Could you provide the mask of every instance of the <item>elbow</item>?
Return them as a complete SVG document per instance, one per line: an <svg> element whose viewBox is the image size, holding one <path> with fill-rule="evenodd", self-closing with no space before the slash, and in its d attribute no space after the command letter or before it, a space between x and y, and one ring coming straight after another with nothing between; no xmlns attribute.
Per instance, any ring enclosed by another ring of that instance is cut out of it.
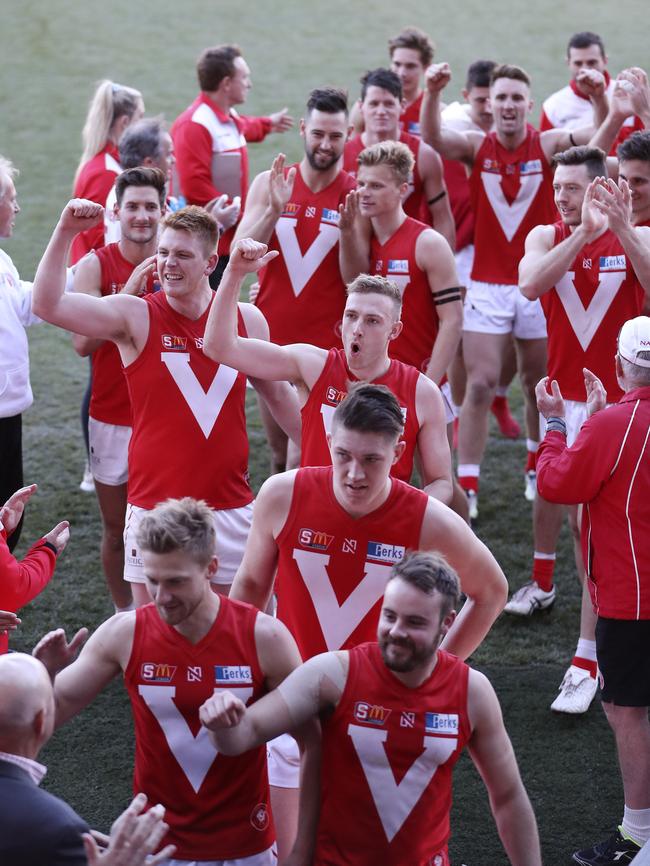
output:
<svg viewBox="0 0 650 866"><path fill-rule="evenodd" d="M532 301L537 300L542 293L539 291L537 286L531 281L520 275L519 288L521 293L527 300Z"/></svg>

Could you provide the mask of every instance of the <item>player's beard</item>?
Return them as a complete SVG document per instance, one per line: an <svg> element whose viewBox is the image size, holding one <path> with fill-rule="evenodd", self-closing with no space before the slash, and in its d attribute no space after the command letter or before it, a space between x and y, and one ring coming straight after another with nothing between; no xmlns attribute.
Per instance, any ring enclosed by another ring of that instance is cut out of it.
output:
<svg viewBox="0 0 650 866"><path fill-rule="evenodd" d="M383 660L387 668L399 673L407 673L427 664L431 661L440 643L440 634L438 634L430 646L417 648L411 638L405 638L398 640L387 638L379 638L379 645ZM391 657L388 653L389 648L393 645L409 649L411 654L404 656L398 660Z"/></svg>
<svg viewBox="0 0 650 866"><path fill-rule="evenodd" d="M333 155L325 162L317 162L315 156L315 152L311 151L305 150L305 155L310 166L316 171L326 172L332 168L337 163L340 158L340 155Z"/></svg>

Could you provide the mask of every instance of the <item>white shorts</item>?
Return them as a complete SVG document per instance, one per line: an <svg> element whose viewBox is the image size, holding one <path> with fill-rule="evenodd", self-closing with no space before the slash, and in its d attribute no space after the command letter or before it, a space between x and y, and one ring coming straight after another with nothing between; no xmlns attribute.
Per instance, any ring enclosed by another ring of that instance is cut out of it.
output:
<svg viewBox="0 0 650 866"><path fill-rule="evenodd" d="M89 417L89 459L90 469L94 479L109 486L116 486L125 484L128 478L128 448L131 435L131 427L109 424Z"/></svg>
<svg viewBox="0 0 650 866"><path fill-rule="evenodd" d="M448 424L452 423L455 419L457 414L453 402L451 394L451 389L448 381L439 386L445 406L446 422Z"/></svg>
<svg viewBox="0 0 650 866"><path fill-rule="evenodd" d="M300 755L298 745L294 737L285 732L267 743L267 760L269 783L272 786L284 788L299 788Z"/></svg>
<svg viewBox="0 0 650 866"><path fill-rule="evenodd" d="M565 421L567 429L567 447L571 447L574 443L582 426L588 418L587 406L586 402L582 402L570 400L565 400ZM544 438L546 430L546 419L540 413L540 441ZM607 404L606 409L610 406L616 404Z"/></svg>
<svg viewBox="0 0 650 866"><path fill-rule="evenodd" d="M190 860L166 859L160 862L160 866L277 866L277 858L273 847L262 852L242 858L223 860Z"/></svg>
<svg viewBox="0 0 650 866"><path fill-rule="evenodd" d="M512 333L514 337L524 340L537 339L545 339L547 335L546 320L539 300L529 301L521 293L518 286L486 283L470 280L464 304L464 312L463 331L493 334L505 334Z"/></svg>
<svg viewBox="0 0 650 866"><path fill-rule="evenodd" d="M457 274L459 279L459 285L467 287L470 281L470 276L473 265L474 257L474 244L469 244L455 254L455 258Z"/></svg>
<svg viewBox="0 0 650 866"><path fill-rule="evenodd" d="M235 509L213 510L217 544L218 569L211 582L215 584L231 584L242 559L252 520L253 503ZM124 580L136 583L145 583L142 556L136 541L137 530L142 516L147 510L129 503L127 506L124 533L125 559Z"/></svg>

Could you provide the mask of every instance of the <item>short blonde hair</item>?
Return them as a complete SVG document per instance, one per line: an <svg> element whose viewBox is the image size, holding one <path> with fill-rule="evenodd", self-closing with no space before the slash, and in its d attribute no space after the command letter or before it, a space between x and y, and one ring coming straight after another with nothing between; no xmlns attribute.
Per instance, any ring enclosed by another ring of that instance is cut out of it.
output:
<svg viewBox="0 0 650 866"><path fill-rule="evenodd" d="M347 293L348 297L353 294L378 294L389 298L394 302L396 309L397 319L400 315L402 306L402 295L397 284L393 281L378 275L361 274L347 286Z"/></svg>
<svg viewBox="0 0 650 866"><path fill-rule="evenodd" d="M415 160L410 148L403 143L395 141L385 141L375 143L361 152L358 157L358 167L366 166L370 167L380 165L387 165L392 171L396 181L400 184L408 182L414 168Z"/></svg>
<svg viewBox="0 0 650 866"><path fill-rule="evenodd" d="M168 228L185 231L199 238L203 244L207 254L211 255L216 252L219 235L217 220L203 208L195 205L189 205L165 216L161 222L161 230Z"/></svg>
<svg viewBox="0 0 650 866"><path fill-rule="evenodd" d="M203 565L207 565L216 553L216 534L212 510L205 502L188 497L180 499L168 499L143 515L136 534L138 545L142 550L158 554L170 553L181 550Z"/></svg>

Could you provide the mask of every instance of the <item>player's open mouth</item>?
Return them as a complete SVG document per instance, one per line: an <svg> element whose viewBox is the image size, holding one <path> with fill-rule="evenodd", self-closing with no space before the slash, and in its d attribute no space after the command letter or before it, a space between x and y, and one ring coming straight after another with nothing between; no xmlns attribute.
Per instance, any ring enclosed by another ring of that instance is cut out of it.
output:
<svg viewBox="0 0 650 866"><path fill-rule="evenodd" d="M353 342L350 347L351 355L355 355L359 353L361 348L359 344L357 342Z"/></svg>
<svg viewBox="0 0 650 866"><path fill-rule="evenodd" d="M180 274L171 274L165 271L164 278L167 281L178 281L183 279L183 276Z"/></svg>

